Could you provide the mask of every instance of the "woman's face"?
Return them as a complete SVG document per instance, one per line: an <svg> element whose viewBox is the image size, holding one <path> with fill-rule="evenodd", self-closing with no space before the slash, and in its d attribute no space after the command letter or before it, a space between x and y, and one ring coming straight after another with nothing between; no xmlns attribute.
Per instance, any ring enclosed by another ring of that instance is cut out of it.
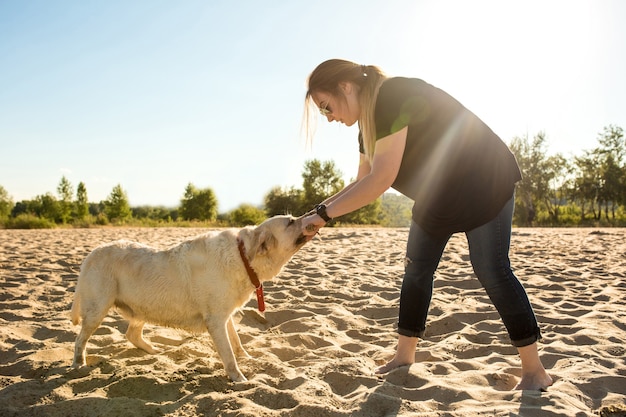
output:
<svg viewBox="0 0 626 417"><path fill-rule="evenodd" d="M354 125L358 120L360 116L360 106L358 98L358 87L350 82L344 82L339 85L340 91L344 94L334 95L325 91L315 92L311 94L313 100L320 110L321 114L326 117L329 122L336 121L340 122L348 126Z"/></svg>

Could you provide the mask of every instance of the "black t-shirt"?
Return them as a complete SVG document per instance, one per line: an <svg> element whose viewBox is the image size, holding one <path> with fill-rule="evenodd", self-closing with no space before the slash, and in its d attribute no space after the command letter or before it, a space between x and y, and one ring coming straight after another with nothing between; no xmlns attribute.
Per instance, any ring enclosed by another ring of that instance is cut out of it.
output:
<svg viewBox="0 0 626 417"><path fill-rule="evenodd" d="M401 166L392 187L414 201L413 218L423 229L432 234L447 234L462 231L468 231L493 219L513 195L515 184L522 177L515 158L504 142L480 119L447 93L419 79L398 77L386 80L380 88L375 109L377 140L400 130L408 125L408 134ZM360 152L364 152L360 134Z"/></svg>

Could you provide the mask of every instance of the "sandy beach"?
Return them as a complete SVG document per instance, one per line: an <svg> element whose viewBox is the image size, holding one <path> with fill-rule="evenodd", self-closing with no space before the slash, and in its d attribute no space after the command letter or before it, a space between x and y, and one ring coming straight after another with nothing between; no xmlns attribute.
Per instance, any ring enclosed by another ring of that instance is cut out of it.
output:
<svg viewBox="0 0 626 417"><path fill-rule="evenodd" d="M249 382L230 383L208 334L196 334L146 324L144 334L161 352L154 356L137 349L125 339L126 322L113 310L87 344L87 368L70 369L77 328L70 323L69 312L81 262L97 245L123 237L164 248L207 229L161 228L104 228L100 229L0 230L0 417L19 416L252 416L256 417L423 416L626 416L626 229L514 229L511 254L513 268L527 290L542 330L541 357L556 383L545 392L512 391L520 374L518 357L493 306L471 270L465 236L459 233L450 240L437 273L426 338L420 342L415 363L379 378L371 370L388 360L395 350L397 314L407 229L361 228L328 228L296 254L280 275L265 286L266 314L259 314L254 298L236 315L240 337L252 358L238 361Z"/></svg>

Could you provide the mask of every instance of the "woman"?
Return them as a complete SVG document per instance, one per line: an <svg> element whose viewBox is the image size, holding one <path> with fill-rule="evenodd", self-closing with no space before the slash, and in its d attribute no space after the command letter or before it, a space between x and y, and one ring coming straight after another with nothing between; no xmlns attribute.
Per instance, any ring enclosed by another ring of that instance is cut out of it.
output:
<svg viewBox="0 0 626 417"><path fill-rule="evenodd" d="M514 201L514 186L521 176L515 157L501 139L475 115L446 93L416 78L388 78L376 66L364 66L343 60L334 59L322 63L310 74L305 102L308 122L308 110L315 105L329 122L336 121L351 126L358 122L359 134L360 163L356 180L318 206L313 214L303 219L303 233L312 236L330 220L358 209L372 202L391 187L415 201L407 245L405 272L400 297L397 350L395 356L386 364L377 369L376 373L386 373L398 367L413 364L418 339L424 337L427 314L432 294L434 274L446 244L454 232L465 232L469 245L471 263L477 276L497 309L521 358L522 376L515 389L542 390L553 383L539 359L537 344L540 334L535 316L524 289L511 270L508 256Z"/></svg>

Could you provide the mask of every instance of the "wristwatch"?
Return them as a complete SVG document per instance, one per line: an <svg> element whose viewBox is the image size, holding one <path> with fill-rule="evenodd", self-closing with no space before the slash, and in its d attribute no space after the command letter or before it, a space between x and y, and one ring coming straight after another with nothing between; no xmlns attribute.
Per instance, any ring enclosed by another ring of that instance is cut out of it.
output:
<svg viewBox="0 0 626 417"><path fill-rule="evenodd" d="M327 207L325 204L320 204L316 206L315 211L317 215L321 217L324 221L328 223L332 220L328 215L326 211Z"/></svg>

